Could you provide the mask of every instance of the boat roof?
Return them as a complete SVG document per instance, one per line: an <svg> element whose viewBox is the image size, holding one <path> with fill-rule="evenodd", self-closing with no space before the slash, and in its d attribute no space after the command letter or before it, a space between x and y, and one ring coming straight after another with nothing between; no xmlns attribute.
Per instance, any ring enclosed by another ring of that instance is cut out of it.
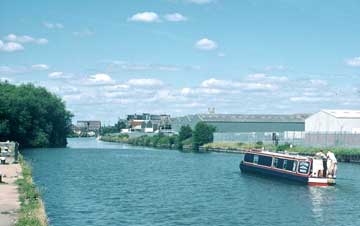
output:
<svg viewBox="0 0 360 226"><path fill-rule="evenodd" d="M301 156L297 154L285 153L281 153L268 150L265 150L253 149L251 150L244 151L247 153L258 154L271 155L276 157L280 157L289 158L300 160L308 160L314 157L308 156Z"/></svg>

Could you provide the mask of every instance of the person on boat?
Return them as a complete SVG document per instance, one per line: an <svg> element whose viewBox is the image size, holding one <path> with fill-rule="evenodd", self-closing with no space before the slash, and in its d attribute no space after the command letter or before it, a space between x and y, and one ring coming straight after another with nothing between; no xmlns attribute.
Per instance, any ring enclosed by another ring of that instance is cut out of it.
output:
<svg viewBox="0 0 360 226"><path fill-rule="evenodd" d="M327 157L324 153L323 150L320 150L317 154L316 152L316 156L322 159L322 164L323 162L322 166L323 166L318 175L323 177L326 177L327 173Z"/></svg>
<svg viewBox="0 0 360 226"><path fill-rule="evenodd" d="M334 153L329 150L326 155L328 160L327 161L327 167L329 172L328 176L331 177L336 177L337 164L337 160L334 154Z"/></svg>

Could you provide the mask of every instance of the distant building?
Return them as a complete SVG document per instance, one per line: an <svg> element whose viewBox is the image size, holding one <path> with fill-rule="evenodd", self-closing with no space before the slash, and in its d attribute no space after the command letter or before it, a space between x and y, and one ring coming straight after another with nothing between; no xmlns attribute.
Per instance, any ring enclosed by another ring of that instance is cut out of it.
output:
<svg viewBox="0 0 360 226"><path fill-rule="evenodd" d="M201 121L205 122L216 127L216 133L236 133L259 132L274 132L297 131L304 131L305 127L305 118L309 115L305 114L291 114L287 115L275 114L213 114L202 114L190 115L182 117L173 118L171 123L172 127L175 131L179 131L182 125L190 125L193 129L197 123Z"/></svg>
<svg viewBox="0 0 360 226"><path fill-rule="evenodd" d="M81 131L90 132L88 131L97 132L101 129L101 121L77 121L77 123L76 128L77 128Z"/></svg>
<svg viewBox="0 0 360 226"><path fill-rule="evenodd" d="M305 132L330 132L353 133L360 133L360 110L321 110L321 111L312 115L305 120Z"/></svg>
<svg viewBox="0 0 360 226"><path fill-rule="evenodd" d="M138 114L128 115L127 118L127 124L130 131L139 131L148 133L152 133L160 130L167 129L171 129L171 124L170 115L163 114L159 115L152 114L146 113L142 113L144 114Z"/></svg>

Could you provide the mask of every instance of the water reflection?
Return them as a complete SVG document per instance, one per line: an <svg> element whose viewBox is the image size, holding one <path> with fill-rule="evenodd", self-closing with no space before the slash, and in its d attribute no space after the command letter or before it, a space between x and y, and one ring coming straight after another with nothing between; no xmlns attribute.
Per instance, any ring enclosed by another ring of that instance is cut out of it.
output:
<svg viewBox="0 0 360 226"><path fill-rule="evenodd" d="M312 206L311 210L313 214L313 217L316 222L321 223L326 222L329 215L329 206L331 209L331 207L335 202L336 201L334 192L336 188L332 186L326 187L309 186L308 188L310 201L311 201Z"/></svg>

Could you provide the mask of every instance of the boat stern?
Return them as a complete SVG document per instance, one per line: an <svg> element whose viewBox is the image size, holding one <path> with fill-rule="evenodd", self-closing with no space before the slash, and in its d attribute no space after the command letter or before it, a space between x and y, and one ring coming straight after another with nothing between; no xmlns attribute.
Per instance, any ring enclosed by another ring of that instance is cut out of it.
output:
<svg viewBox="0 0 360 226"><path fill-rule="evenodd" d="M308 180L308 185L313 186L332 186L336 184L336 180L333 178L317 178L309 177Z"/></svg>

